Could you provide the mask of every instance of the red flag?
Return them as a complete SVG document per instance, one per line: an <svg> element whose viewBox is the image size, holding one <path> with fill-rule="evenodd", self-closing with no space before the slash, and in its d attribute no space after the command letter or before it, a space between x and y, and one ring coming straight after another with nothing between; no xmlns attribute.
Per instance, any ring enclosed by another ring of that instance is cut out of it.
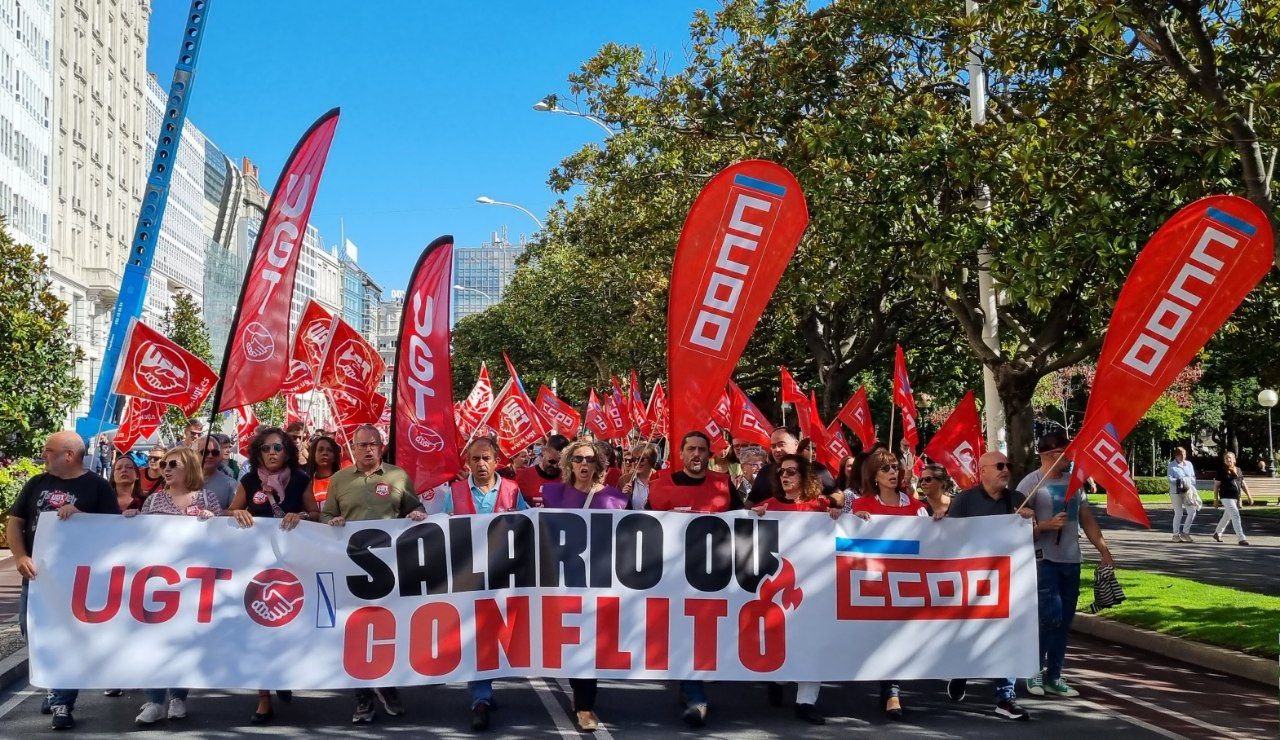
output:
<svg viewBox="0 0 1280 740"><path fill-rule="evenodd" d="M587 428L599 439L609 439L613 429L607 418L594 388L591 388L589 393L584 420Z"/></svg>
<svg viewBox="0 0 1280 740"><path fill-rule="evenodd" d="M781 165L761 160L748 160L731 165L712 178L697 197L685 222L673 263L668 310L668 373L671 395L671 434L677 439L689 430L702 428L725 386L757 322L808 223L807 207L797 180Z"/></svg>
<svg viewBox="0 0 1280 740"><path fill-rule="evenodd" d="M835 418L847 426L858 436L864 450L869 450L877 441L866 392L865 387L860 386L841 409Z"/></svg>
<svg viewBox="0 0 1280 740"><path fill-rule="evenodd" d="M224 355L222 378L214 403L216 412L246 405L275 396L288 373L291 356L288 325L296 271L303 237L338 119L336 107L322 116L304 135L289 157L274 190L254 246Z"/></svg>
<svg viewBox="0 0 1280 740"><path fill-rule="evenodd" d="M726 430L730 428L732 424L732 401L730 395L726 388L721 395L715 406L711 410L711 417L721 428Z"/></svg>
<svg viewBox="0 0 1280 740"><path fill-rule="evenodd" d="M912 450L916 449L919 442L918 427L917 423L918 413L908 376L903 349L900 345L896 345L893 384L893 401L901 411L902 418L903 438L907 440Z"/></svg>
<svg viewBox="0 0 1280 740"><path fill-rule="evenodd" d="M150 437L161 425L165 408L165 404L138 397L129 397L123 415L121 424L114 437L113 444L121 453L128 453L138 441Z"/></svg>
<svg viewBox="0 0 1280 740"><path fill-rule="evenodd" d="M648 438L651 430L647 419L646 410L636 372L633 368L630 372L628 403L628 418L633 428L637 429L643 437Z"/></svg>
<svg viewBox="0 0 1280 740"><path fill-rule="evenodd" d="M731 436L768 448L770 444L770 435L774 429L773 425L734 382L730 381L728 386L731 400L731 419L729 427Z"/></svg>
<svg viewBox="0 0 1280 740"><path fill-rule="evenodd" d="M1143 507L1120 443L1115 436L1114 429L1109 423L1102 423L1108 412L1104 406L1095 415L1093 423L1086 423L1079 434L1069 447L1067 454L1075 464L1067 496L1068 500L1085 479L1092 477L1107 491L1107 514L1149 527L1150 523Z"/></svg>
<svg viewBox="0 0 1280 740"><path fill-rule="evenodd" d="M329 343L329 349L322 364L318 383L321 388L342 388L357 396L371 397L385 376L385 363L374 346L345 321L337 318Z"/></svg>
<svg viewBox="0 0 1280 740"><path fill-rule="evenodd" d="M611 396L614 407L618 409L625 427L630 418L629 398L621 389L620 383L616 376L611 375L610 379L611 383Z"/></svg>
<svg viewBox="0 0 1280 740"><path fill-rule="evenodd" d="M945 467L948 473L961 489L971 488L980 484L978 460L985 452L981 425L973 392L969 391L930 440L924 450L924 454Z"/></svg>
<svg viewBox="0 0 1280 740"><path fill-rule="evenodd" d="M289 372L281 385L280 391L287 395L295 395L311 391L316 388L313 372L304 361L295 358L290 361Z"/></svg>
<svg viewBox="0 0 1280 740"><path fill-rule="evenodd" d="M609 427L609 434L605 439L621 439L626 437L627 432L622 411L619 407L613 395L606 396L601 404L605 419Z"/></svg>
<svg viewBox="0 0 1280 740"><path fill-rule="evenodd" d="M1154 234L1135 261L1116 302L1097 365L1085 421L1090 421L1098 405L1107 406L1117 440L1122 440L1272 266L1273 232L1261 209L1238 196L1210 196L1182 208Z"/></svg>
<svg viewBox="0 0 1280 740"><path fill-rule="evenodd" d="M294 336L292 355L293 360L303 362L317 377L328 349L330 339L334 326L334 316L314 300L308 300L301 317L298 328Z"/></svg>
<svg viewBox="0 0 1280 740"><path fill-rule="evenodd" d="M300 395L289 393L285 393L286 405L286 425L301 421L306 427L311 427L311 422L310 415Z"/></svg>
<svg viewBox="0 0 1280 740"><path fill-rule="evenodd" d="M815 422L816 410L809 397L805 395L794 378L784 366L780 369L781 381L781 402L792 404L797 417L797 422L804 437L813 438L820 438L819 434L815 434L815 430L820 428L820 422Z"/></svg>
<svg viewBox="0 0 1280 740"><path fill-rule="evenodd" d="M391 426L388 458L405 470L418 493L423 493L453 478L457 474L459 456L452 401L452 391L450 311L452 290L453 240L451 236L442 236L426 247L412 273L405 296L398 341L392 397L394 422Z"/></svg>
<svg viewBox="0 0 1280 740"><path fill-rule="evenodd" d="M498 447L501 453L509 458L528 447L546 434L541 419L533 401L510 379L503 387L496 399L490 412L480 424L480 429L487 425L495 429Z"/></svg>
<svg viewBox="0 0 1280 740"><path fill-rule="evenodd" d="M572 406L555 396L546 385L541 385L538 392L535 403L538 410L551 424L553 431L571 438L576 434L581 425L581 417Z"/></svg>
<svg viewBox="0 0 1280 740"><path fill-rule="evenodd" d="M206 363L162 334L134 318L127 335L114 392L123 395L143 398L163 404L176 406L188 417L195 414L216 383L218 377Z"/></svg>
<svg viewBox="0 0 1280 740"><path fill-rule="evenodd" d="M836 473L840 472L840 463L847 457L851 456L852 452L841 429L839 421L833 420L825 430L825 441L820 450L819 459L829 470Z"/></svg>
<svg viewBox="0 0 1280 740"><path fill-rule="evenodd" d="M486 364L482 363L477 381L468 395L457 407L458 415L457 419L459 430L464 439L472 434L479 423L491 410L494 399L493 390Z"/></svg>
<svg viewBox="0 0 1280 740"><path fill-rule="evenodd" d="M240 454L247 455L249 451L249 447L259 425L258 421L252 407L248 405L232 409L232 413L235 424L236 437Z"/></svg>
<svg viewBox="0 0 1280 740"><path fill-rule="evenodd" d="M666 395L662 383L658 381L651 392L646 412L646 418L650 431L649 438L662 437L668 437L668 429L669 415Z"/></svg>

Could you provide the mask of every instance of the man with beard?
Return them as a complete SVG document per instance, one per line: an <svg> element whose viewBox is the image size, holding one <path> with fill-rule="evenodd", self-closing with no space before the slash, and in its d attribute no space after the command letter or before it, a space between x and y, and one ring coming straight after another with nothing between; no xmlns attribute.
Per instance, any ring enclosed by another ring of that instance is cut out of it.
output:
<svg viewBox="0 0 1280 740"><path fill-rule="evenodd" d="M564 435L552 434L543 445L536 464L520 470L515 476L515 480L525 500L533 507L542 507L541 489L544 484L561 482L560 456L569 441Z"/></svg>

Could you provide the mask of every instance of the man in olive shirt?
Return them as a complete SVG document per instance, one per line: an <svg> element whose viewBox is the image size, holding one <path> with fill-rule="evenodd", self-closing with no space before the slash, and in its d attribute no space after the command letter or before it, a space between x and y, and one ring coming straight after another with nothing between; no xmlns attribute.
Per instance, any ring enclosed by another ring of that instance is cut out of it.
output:
<svg viewBox="0 0 1280 740"><path fill-rule="evenodd" d="M380 432L375 426L366 424L357 428L353 437L354 466L340 470L330 478L329 491L322 510L322 521L332 526L342 526L348 521L362 521L392 519L404 517L417 521L425 519L426 513L404 469L382 462L384 444ZM372 722L375 713L373 699L378 698L390 716L404 715L404 709L395 687L356 690L357 705L352 718L353 723L363 724Z"/></svg>

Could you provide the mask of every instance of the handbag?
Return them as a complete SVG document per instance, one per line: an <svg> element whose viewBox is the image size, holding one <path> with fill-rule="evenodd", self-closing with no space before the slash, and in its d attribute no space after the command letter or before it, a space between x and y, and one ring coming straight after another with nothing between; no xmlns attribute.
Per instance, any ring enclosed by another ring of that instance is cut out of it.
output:
<svg viewBox="0 0 1280 740"><path fill-rule="evenodd" d="M1101 565L1095 570L1094 583L1094 601L1088 608L1088 613L1095 614L1104 609L1120 604L1127 598L1116 576L1114 566Z"/></svg>
<svg viewBox="0 0 1280 740"><path fill-rule="evenodd" d="M1196 488L1192 487L1184 493L1184 505L1197 510L1201 509L1203 506L1203 502Z"/></svg>

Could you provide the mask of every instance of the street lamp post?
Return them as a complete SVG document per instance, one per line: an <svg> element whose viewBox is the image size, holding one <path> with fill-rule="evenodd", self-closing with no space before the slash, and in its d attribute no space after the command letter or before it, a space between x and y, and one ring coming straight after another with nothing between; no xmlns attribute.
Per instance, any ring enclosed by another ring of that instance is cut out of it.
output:
<svg viewBox="0 0 1280 740"><path fill-rule="evenodd" d="M1259 392L1257 399L1260 405L1267 409L1268 452L1267 456L1270 477L1276 477L1274 448L1272 434L1272 427L1271 410L1277 403L1280 398L1275 390L1265 389Z"/></svg>
<svg viewBox="0 0 1280 740"><path fill-rule="evenodd" d="M483 195L476 198L476 202L483 205L498 205L510 207L519 210L529 216L537 225L540 232L544 228L543 224L533 212L526 208L517 204L497 200Z"/></svg>
<svg viewBox="0 0 1280 740"><path fill-rule="evenodd" d="M496 300L491 295L484 291L479 289L461 285L459 284L455 284L452 286L455 291L464 291L477 293L492 301Z"/></svg>
<svg viewBox="0 0 1280 740"><path fill-rule="evenodd" d="M532 106L535 111L558 113L586 119L594 123L604 130L607 137L611 137L617 132L609 127L607 123L598 117L588 114L559 107L556 94L550 94Z"/></svg>

